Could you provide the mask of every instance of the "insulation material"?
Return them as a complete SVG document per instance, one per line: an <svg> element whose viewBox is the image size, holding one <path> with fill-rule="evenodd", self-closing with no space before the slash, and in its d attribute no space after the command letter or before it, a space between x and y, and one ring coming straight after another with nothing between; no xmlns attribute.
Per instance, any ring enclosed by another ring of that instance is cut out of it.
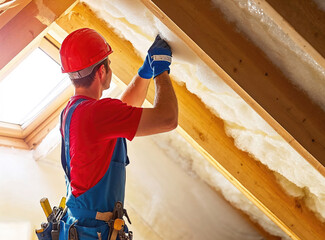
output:
<svg viewBox="0 0 325 240"><path fill-rule="evenodd" d="M258 115L231 89L213 72L179 39L155 17L137 0L115 0L109 1L99 0L93 1L86 0L85 2L103 19L116 30L118 34L132 43L140 56L144 58L148 49L159 30L162 36L167 39L173 50L173 63L171 67L171 75L181 83L185 83L188 90L197 95L216 115L224 120L227 134L235 139L236 146L240 149L249 152L252 156L266 165L272 170L278 173L279 182L284 186L289 187L288 193L294 193L305 199L308 206L319 215L321 219L325 217L325 179L296 152ZM229 20L236 22L239 29L249 36L256 36L255 41L264 43L259 46L265 50L267 55L276 62L280 60L279 66L292 80L309 94L316 96L314 100L324 108L324 70L312 59L294 45L293 41L272 23L269 17L264 15L263 10L257 8L255 2L249 0L213 1L217 6L223 10ZM261 222L265 221L266 217L258 211L249 210L248 203L244 204L238 200L240 195L230 191L229 184L221 184L226 180L220 180L215 170L202 171L198 168L195 172L217 189L224 193L225 197L234 204L238 201L237 207L250 213L251 217ZM285 237L283 233L276 228L268 229L271 224L266 222L261 224L274 234ZM203 161L193 165L201 167ZM274 46L278 46L276 52L272 53ZM257 29L257 33L252 30ZM293 186L294 190L289 189Z"/></svg>
<svg viewBox="0 0 325 240"><path fill-rule="evenodd" d="M37 4L38 12L38 13L36 17L40 22L47 26L49 26L56 18L56 14L49 8L43 2L43 0L35 0L36 6Z"/></svg>

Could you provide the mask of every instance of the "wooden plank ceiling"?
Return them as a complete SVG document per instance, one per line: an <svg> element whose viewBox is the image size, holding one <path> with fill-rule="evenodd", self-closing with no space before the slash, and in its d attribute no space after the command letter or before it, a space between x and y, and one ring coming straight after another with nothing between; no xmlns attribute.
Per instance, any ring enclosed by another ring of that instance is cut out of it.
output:
<svg viewBox="0 0 325 240"><path fill-rule="evenodd" d="M324 113L305 96L292 87L283 74L263 55L259 49L234 30L233 26L226 22L221 13L216 9L212 11L208 6L208 0L199 1L169 0L162 1L156 0L143 2L192 48L213 69L231 86L289 142L309 161L322 172L322 166L316 160L324 163ZM207 159L255 204L290 236L294 239L322 239L325 234L325 227L305 205L303 201L288 196L277 183L272 172L263 165L251 158L248 154L241 151L236 148L232 139L225 135L223 121L212 114L198 98L189 92L185 88L174 83L179 102L180 111L179 122L187 137L193 146L205 155ZM95 29L103 35L113 47L115 53L111 55L113 73L127 85L143 62L136 54L131 44L118 36L99 19L84 5L79 4L68 13L56 21L65 31L70 32L81 27L90 27ZM12 62L17 55L31 44L35 38L43 37L48 25L39 21L34 17L40 7L33 1L0 30L0 51L5 54L0 60L1 71ZM30 147L39 142L42 138L58 121L58 115L69 95L68 93L39 125L38 131L31 131L28 136L23 134L23 141L27 140ZM50 1L42 1L46 6L53 10L58 9L55 18L51 17L49 22L53 21L75 2L61 0L54 3ZM154 88L151 84L149 91L148 100L152 102L154 97ZM16 33L21 37L21 42L11 44ZM1 138L0 144L6 145L12 136ZM240 41L242 48L236 46ZM190 31L186 25L192 26ZM199 14L194 19L193 14ZM227 62L223 62L226 56ZM170 6L175 7L175 11Z"/></svg>

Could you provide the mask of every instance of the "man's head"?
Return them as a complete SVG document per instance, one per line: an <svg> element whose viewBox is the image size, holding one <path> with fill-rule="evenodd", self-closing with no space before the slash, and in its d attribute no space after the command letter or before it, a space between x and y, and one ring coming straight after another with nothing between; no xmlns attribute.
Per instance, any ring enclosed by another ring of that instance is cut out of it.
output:
<svg viewBox="0 0 325 240"><path fill-rule="evenodd" d="M106 77L109 82L107 87L109 87L112 73L109 67L109 62L108 55L112 53L112 49L102 36L94 30L87 28L79 29L73 32L66 37L61 46L60 53L62 73L67 73L75 87L89 87L95 79L96 74L103 74L105 70L107 75Z"/></svg>

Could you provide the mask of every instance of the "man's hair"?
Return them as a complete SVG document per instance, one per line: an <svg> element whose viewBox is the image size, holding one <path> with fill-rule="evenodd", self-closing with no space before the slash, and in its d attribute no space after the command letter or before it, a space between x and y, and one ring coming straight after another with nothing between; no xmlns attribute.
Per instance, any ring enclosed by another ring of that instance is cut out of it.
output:
<svg viewBox="0 0 325 240"><path fill-rule="evenodd" d="M75 87L81 87L88 88L93 82L94 81L96 72L97 72L101 65L104 65L107 73L108 71L108 60L106 57L106 59L96 65L93 70L88 76L81 78L75 79L71 79L72 82Z"/></svg>

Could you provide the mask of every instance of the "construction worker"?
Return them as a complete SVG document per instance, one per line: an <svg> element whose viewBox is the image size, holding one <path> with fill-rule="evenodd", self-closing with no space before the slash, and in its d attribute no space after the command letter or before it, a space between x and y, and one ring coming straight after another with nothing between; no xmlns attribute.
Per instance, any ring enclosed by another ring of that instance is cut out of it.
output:
<svg viewBox="0 0 325 240"><path fill-rule="evenodd" d="M126 148L126 139L131 140L136 136L144 136L169 131L177 127L178 111L177 100L169 76L172 52L168 44L158 35L149 50L142 67L123 93L120 99L101 98L103 90L108 89L111 83L112 73L109 56L113 52L110 46L102 36L92 29L84 28L75 31L68 35L63 42L60 51L62 72L68 74L75 88L75 93L61 114L62 154L62 165L66 174L67 192L67 211L60 223L60 239L126 239L132 238L121 232L127 232L127 228L122 222L122 230L113 230L113 225L109 225L115 215L116 203L123 203L125 190L125 166L129 164ZM150 108L141 108L147 93L148 86L151 78L154 78L156 90L154 106Z"/></svg>

